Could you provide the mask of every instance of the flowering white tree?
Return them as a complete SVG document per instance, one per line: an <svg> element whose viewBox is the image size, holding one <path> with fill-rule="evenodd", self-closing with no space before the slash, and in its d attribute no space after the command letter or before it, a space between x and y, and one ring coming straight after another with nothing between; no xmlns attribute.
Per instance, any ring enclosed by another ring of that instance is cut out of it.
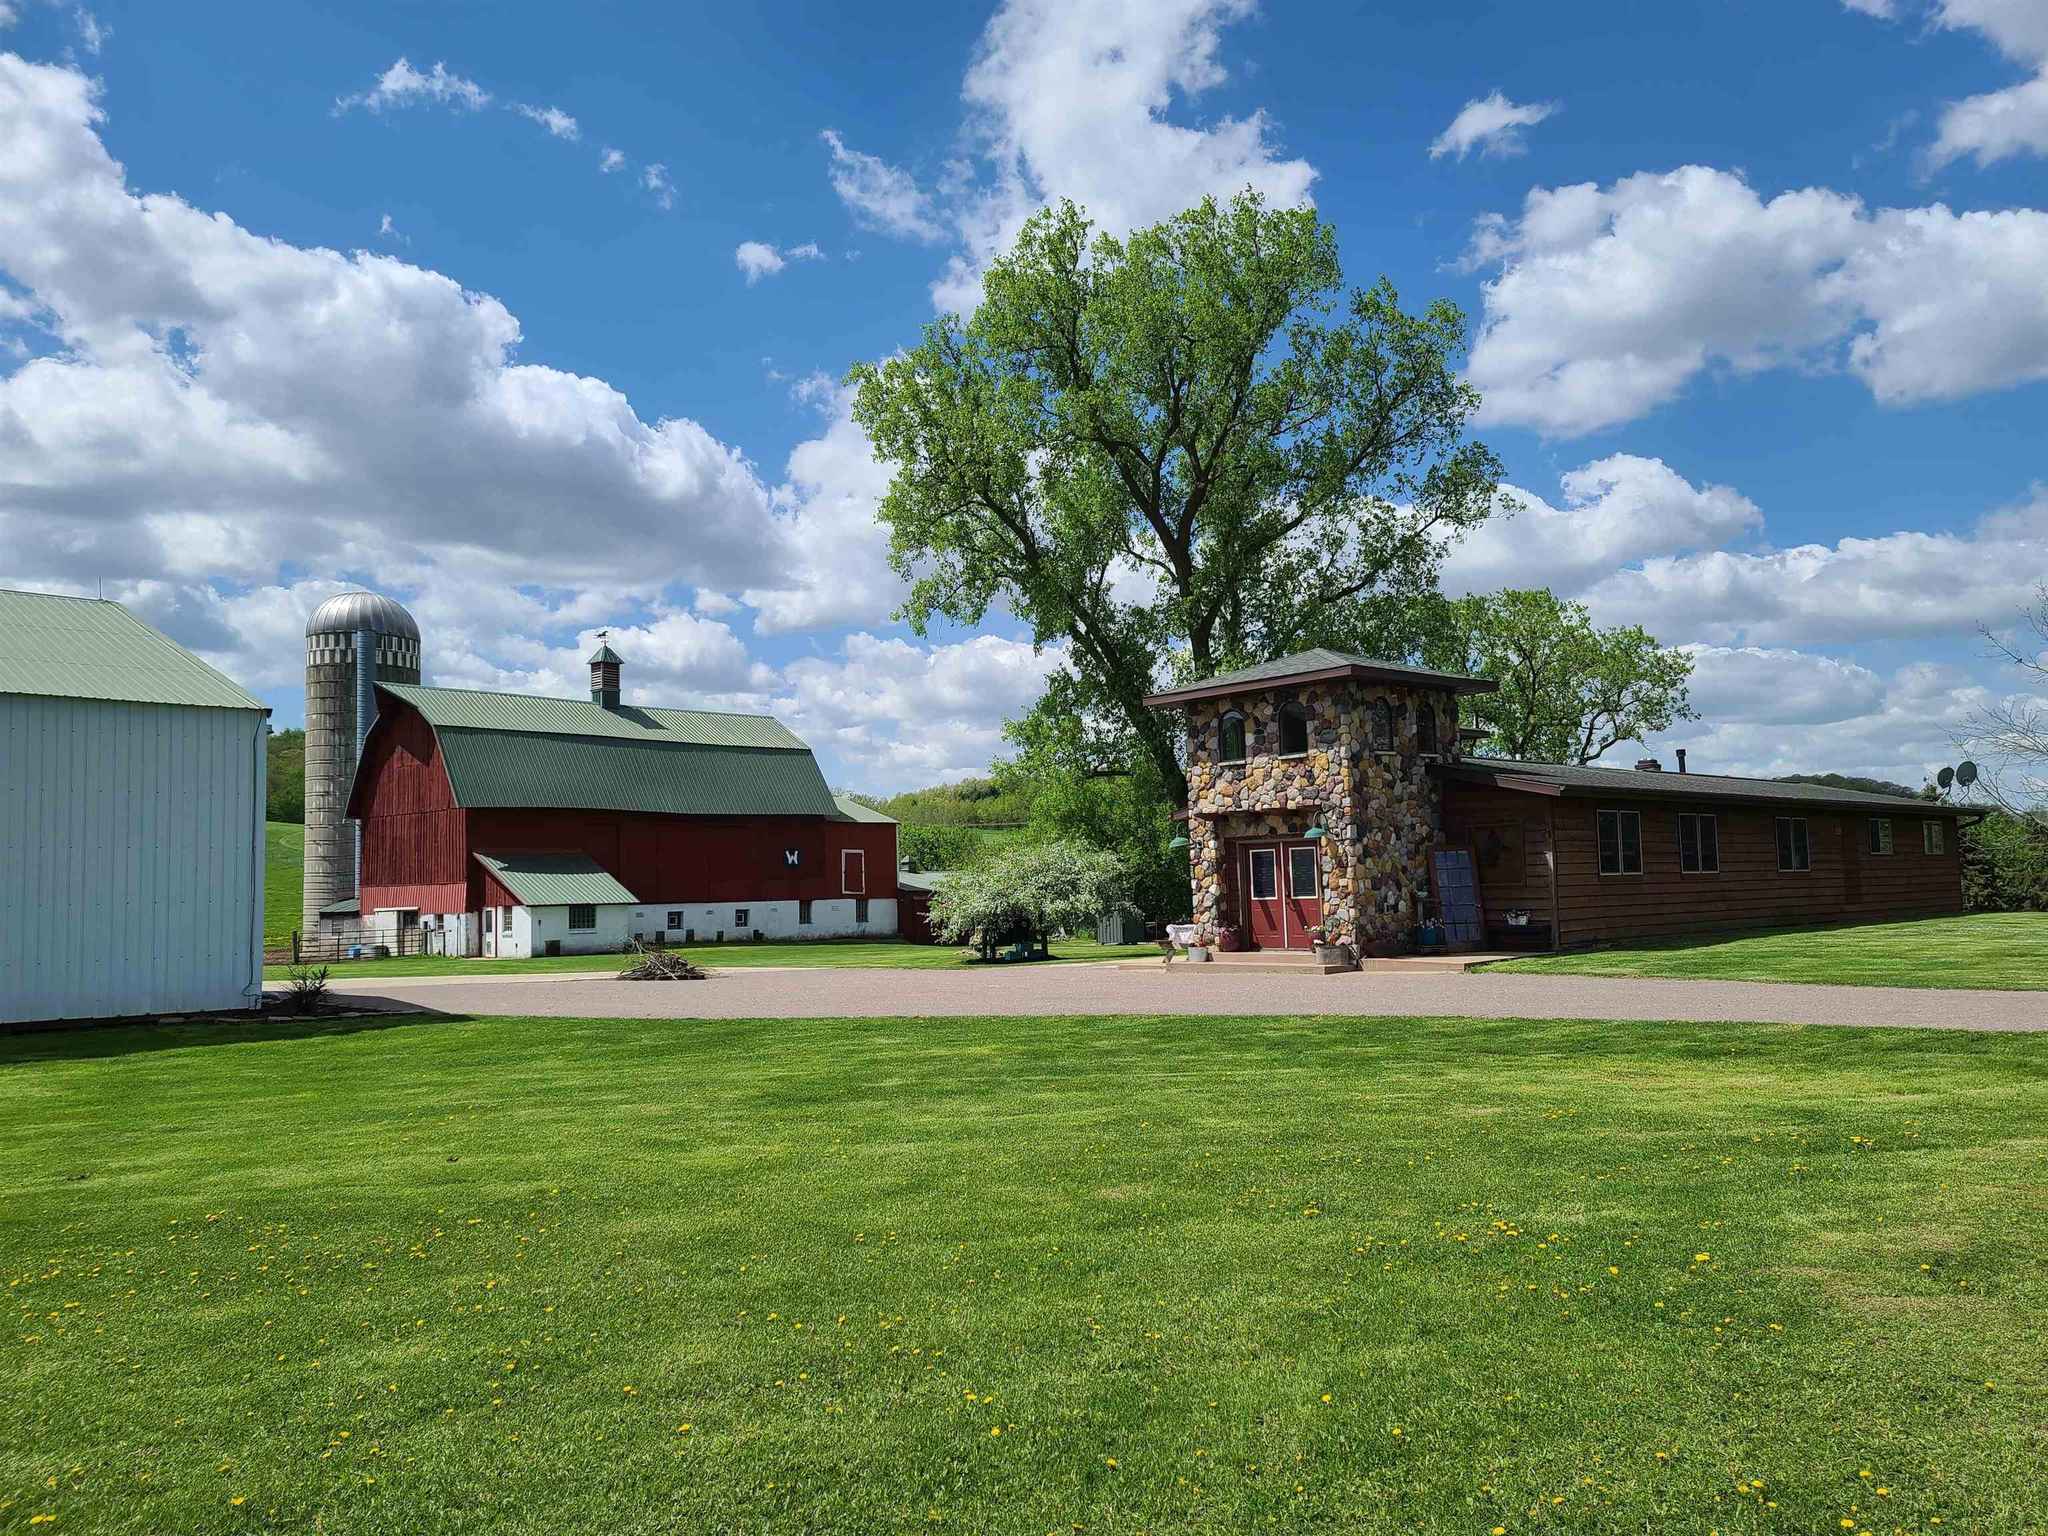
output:
<svg viewBox="0 0 2048 1536"><path fill-rule="evenodd" d="M993 959L998 946L1007 940L1032 941L1043 954L1048 935L1086 927L1102 916L1129 905L1130 872L1116 854L1073 841L1056 841L1012 849L952 877L933 896L929 917L935 932L948 943L975 943L985 959Z"/></svg>

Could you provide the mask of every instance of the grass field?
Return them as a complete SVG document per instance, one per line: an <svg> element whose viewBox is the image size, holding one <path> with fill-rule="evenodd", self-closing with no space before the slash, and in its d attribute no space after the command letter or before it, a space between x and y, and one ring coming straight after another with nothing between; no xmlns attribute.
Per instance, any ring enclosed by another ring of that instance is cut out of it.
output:
<svg viewBox="0 0 2048 1536"><path fill-rule="evenodd" d="M0 1261L10 1314L0 1338L0 1531L107 1532L1433 1532L2041 1532L2048 1393L2048 1042L2037 1037L1721 1026L1254 1019L721 1022L440 1019L291 1035L279 1025L84 1032L0 1040Z"/></svg>
<svg viewBox="0 0 2048 1536"><path fill-rule="evenodd" d="M1985 989L2048 989L2048 913L1981 913L1964 916L1852 927L1781 930L1562 955L1530 957L1489 967L1490 971L1677 978L1700 978L1886 986Z"/></svg>
<svg viewBox="0 0 2048 1536"><path fill-rule="evenodd" d="M265 915L265 945L289 944L291 932L301 926L303 887L304 829L302 824L272 821L266 823Z"/></svg>
<svg viewBox="0 0 2048 1536"><path fill-rule="evenodd" d="M960 947L889 941L762 942L705 946L672 946L668 953L684 955L704 967L722 969L771 966L834 967L913 969L949 968L970 964ZM435 956L411 956L377 960L332 962L328 968L332 979L362 977L441 976L527 972L580 972L616 970L629 962L622 955L583 955L501 960L451 959ZM1050 947L1053 963L1091 962L1160 955L1158 945L1105 946L1088 939L1055 940ZM264 973L268 979L282 979L290 972L288 966L269 966Z"/></svg>

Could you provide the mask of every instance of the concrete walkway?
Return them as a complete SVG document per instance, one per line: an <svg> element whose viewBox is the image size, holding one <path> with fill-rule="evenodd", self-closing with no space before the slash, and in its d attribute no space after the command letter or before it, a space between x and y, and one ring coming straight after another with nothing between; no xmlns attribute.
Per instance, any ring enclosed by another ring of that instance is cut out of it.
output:
<svg viewBox="0 0 2048 1536"><path fill-rule="evenodd" d="M940 970L802 968L717 970L707 981L682 983L625 982L572 974L336 981L332 992L404 1007L455 1013L589 1017L742 1018L1176 1014L1508 1017L1727 1021L2025 1031L2048 1030L2048 992L1925 990L1744 982L1491 974L1234 975L1187 964L1133 971L1110 963Z"/></svg>

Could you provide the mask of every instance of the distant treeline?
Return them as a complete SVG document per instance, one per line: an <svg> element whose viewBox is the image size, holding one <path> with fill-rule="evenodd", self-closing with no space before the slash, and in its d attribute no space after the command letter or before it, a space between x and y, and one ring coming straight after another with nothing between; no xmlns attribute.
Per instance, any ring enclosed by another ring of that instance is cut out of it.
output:
<svg viewBox="0 0 2048 1536"><path fill-rule="evenodd" d="M304 771L305 737L302 729L288 728L272 732L268 748L267 819L276 822L304 823Z"/></svg>

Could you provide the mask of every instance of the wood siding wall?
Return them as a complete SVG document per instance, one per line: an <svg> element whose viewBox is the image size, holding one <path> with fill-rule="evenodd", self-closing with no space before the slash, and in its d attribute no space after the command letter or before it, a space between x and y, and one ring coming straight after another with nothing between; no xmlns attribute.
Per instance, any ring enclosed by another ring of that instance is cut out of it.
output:
<svg viewBox="0 0 2048 1536"><path fill-rule="evenodd" d="M1944 826L1945 854L1933 857L1922 852L1921 817L1893 817L1895 853L1882 859L1861 855L1868 816L1829 808L1801 812L1808 824L1812 868L1804 872L1779 871L1776 835L1778 809L1735 806L1681 808L1670 802L1572 799L1552 801L1559 861L1558 883L1563 945L1575 947L1720 929L1866 921L1962 911L1960 865L1953 823ZM1636 810L1642 816L1642 875L1603 875L1599 872L1596 816L1600 809ZM1717 818L1720 872L1693 874L1680 872L1677 821L1681 809L1711 811Z"/></svg>
<svg viewBox="0 0 2048 1536"><path fill-rule="evenodd" d="M1489 922L1506 908L1528 909L1537 923L1554 921L1550 859L1550 809L1556 802L1549 798L1452 783L1446 787L1444 798L1444 831L1447 845L1472 848L1484 906Z"/></svg>
<svg viewBox="0 0 2048 1536"><path fill-rule="evenodd" d="M458 808L433 730L415 710L385 697L387 716L372 737L360 774L362 792L355 807L362 815L361 909L364 915L380 908L413 907L428 913L476 910L470 900L469 847L465 813Z"/></svg>

